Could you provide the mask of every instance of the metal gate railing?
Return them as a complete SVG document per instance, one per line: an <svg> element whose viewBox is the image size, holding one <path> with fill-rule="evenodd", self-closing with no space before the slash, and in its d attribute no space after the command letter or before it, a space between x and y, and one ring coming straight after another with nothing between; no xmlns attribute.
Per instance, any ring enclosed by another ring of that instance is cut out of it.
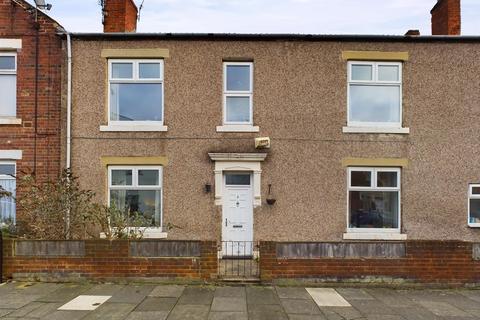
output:
<svg viewBox="0 0 480 320"><path fill-rule="evenodd" d="M257 242L251 241L221 241L221 245L219 246L218 257L218 277L225 280L258 280L260 275L259 270L259 246Z"/></svg>

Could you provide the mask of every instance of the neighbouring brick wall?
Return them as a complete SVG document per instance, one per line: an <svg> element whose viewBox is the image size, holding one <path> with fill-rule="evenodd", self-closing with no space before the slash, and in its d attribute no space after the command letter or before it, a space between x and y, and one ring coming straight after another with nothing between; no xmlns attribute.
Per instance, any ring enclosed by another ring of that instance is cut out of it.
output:
<svg viewBox="0 0 480 320"><path fill-rule="evenodd" d="M83 245L79 245L77 240L73 246L64 241L38 241L4 240L3 250L4 256L3 267L3 278L46 280L56 280L93 279L97 280L120 279L133 279L150 278L171 279L208 280L215 277L217 268L217 251L216 242L210 241L197 242L193 241L185 242L190 245L180 246L181 241L175 241L174 245L186 248L180 250L190 250L192 244L198 244L200 248L198 256L184 257L186 256L172 257L170 251L173 241L159 240L143 240L149 244L157 242L166 246L168 250L158 250L159 254L154 257L140 257L132 255L132 242L125 240L85 240ZM68 251L68 255L60 255Z"/></svg>
<svg viewBox="0 0 480 320"><path fill-rule="evenodd" d="M23 121L20 125L0 125L0 150L23 150L23 158L17 161L17 175L36 173L37 181L42 182L56 180L60 172L61 146L61 119L62 63L65 56L62 46L62 40L59 34L59 25L40 11L37 22L31 6L22 1L0 0L0 38L22 39L22 48L17 53L17 117ZM37 40L38 42L38 87L35 79ZM22 197L22 191L19 187L17 191L17 197ZM21 212L17 212L17 220L21 221ZM37 98L37 112L35 116L35 102Z"/></svg>
<svg viewBox="0 0 480 320"><path fill-rule="evenodd" d="M478 245L469 242L455 241L405 241L405 257L401 258L378 257L360 258L297 258L293 259L277 257L277 242L260 242L260 265L262 281L273 281L281 279L308 279L328 282L355 281L361 282L392 281L399 284L403 281L427 284L443 284L455 286L476 283L480 283L480 261L474 259Z"/></svg>

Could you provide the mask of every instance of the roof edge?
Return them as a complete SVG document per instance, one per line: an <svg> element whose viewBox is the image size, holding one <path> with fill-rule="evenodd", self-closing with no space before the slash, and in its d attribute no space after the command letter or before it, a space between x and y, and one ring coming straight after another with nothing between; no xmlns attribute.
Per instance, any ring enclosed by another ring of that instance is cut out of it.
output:
<svg viewBox="0 0 480 320"><path fill-rule="evenodd" d="M224 33L71 33L73 38L89 40L108 39L114 40L145 39L178 40L208 40L212 41L217 40L252 41L348 41L360 41L383 42L480 42L480 36L448 36L444 35L430 36L381 35L366 35L346 34L342 35L328 34L258 34Z"/></svg>

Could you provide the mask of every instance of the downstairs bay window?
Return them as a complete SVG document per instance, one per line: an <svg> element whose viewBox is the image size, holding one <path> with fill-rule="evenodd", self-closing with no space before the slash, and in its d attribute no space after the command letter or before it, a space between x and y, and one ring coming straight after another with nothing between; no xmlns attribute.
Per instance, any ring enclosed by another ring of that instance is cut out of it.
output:
<svg viewBox="0 0 480 320"><path fill-rule="evenodd" d="M108 179L109 191L108 189L109 204L123 212L129 218L133 219L137 216L141 217L144 223L142 227L156 229L161 232L162 224L162 166L109 166L108 173Z"/></svg>
<svg viewBox="0 0 480 320"><path fill-rule="evenodd" d="M357 168L353 167L348 169L348 224L347 233L400 233L400 215L401 187L400 178L401 170L398 168Z"/></svg>

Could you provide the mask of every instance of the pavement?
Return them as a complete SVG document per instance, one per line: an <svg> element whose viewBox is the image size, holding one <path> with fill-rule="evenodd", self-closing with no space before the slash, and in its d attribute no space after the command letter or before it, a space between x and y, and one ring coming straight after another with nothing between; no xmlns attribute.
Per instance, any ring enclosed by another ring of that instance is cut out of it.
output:
<svg viewBox="0 0 480 320"><path fill-rule="evenodd" d="M232 320L256 319L261 320L338 320L342 319L399 320L453 319L457 320L480 319L480 290L418 290L375 288L320 288L249 286L198 286L135 284L71 284L10 282L0 286L0 319L63 319L67 320L112 319L136 319L177 320L181 319Z"/></svg>

